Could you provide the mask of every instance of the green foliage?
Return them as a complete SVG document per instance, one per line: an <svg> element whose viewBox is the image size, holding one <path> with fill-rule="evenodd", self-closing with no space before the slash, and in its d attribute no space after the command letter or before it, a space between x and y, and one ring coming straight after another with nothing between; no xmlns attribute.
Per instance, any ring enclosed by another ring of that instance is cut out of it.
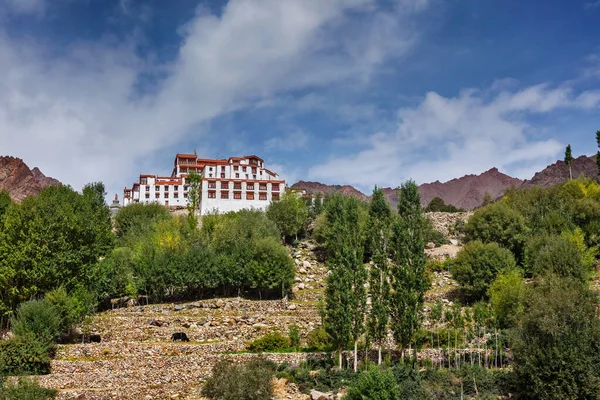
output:
<svg viewBox="0 0 600 400"><path fill-rule="evenodd" d="M400 396L400 388L395 378L394 373L391 369L381 369L375 366L364 372L359 374L353 383L348 389L345 399L352 400L361 400L365 399L376 400L399 400L405 398Z"/></svg>
<svg viewBox="0 0 600 400"><path fill-rule="evenodd" d="M515 260L511 252L495 243L491 243L485 244L479 241L472 241L466 245L460 250L455 259L450 262L450 269L454 278L463 286L465 296L472 301L476 301L487 297L488 288L492 282L501 271L516 267Z"/></svg>
<svg viewBox="0 0 600 400"><path fill-rule="evenodd" d="M542 234L531 238L527 243L526 250L526 258L525 263L526 271L537 277L548 273L552 273L564 277L572 277L583 282L589 278L591 270L590 260L587 260L588 266L584 260L587 249L580 250L576 240L572 240L569 235L558 236L554 235Z"/></svg>
<svg viewBox="0 0 600 400"><path fill-rule="evenodd" d="M121 208L114 218L116 233L118 237L123 237L131 232L136 235L143 233L162 220L168 219L171 217L167 208L157 203L133 203Z"/></svg>
<svg viewBox="0 0 600 400"><path fill-rule="evenodd" d="M401 186L398 193L398 209L399 217L393 227L392 257L395 262L391 268L390 321L396 342L403 347L407 347L421 323L424 294L429 285L425 272L426 261L424 253L424 233L425 221L422 212L418 187L414 181L408 181Z"/></svg>
<svg viewBox="0 0 600 400"><path fill-rule="evenodd" d="M321 328L316 328L308 333L307 338L307 347L312 350L317 351L327 351L331 349L332 345L332 339L325 329Z"/></svg>
<svg viewBox="0 0 600 400"><path fill-rule="evenodd" d="M93 314L96 308L97 304L94 294L80 287L76 288L72 295L68 295L64 287L58 288L45 294L45 303L48 304L57 311L60 321L60 332L66 332L73 324L80 322L87 316Z"/></svg>
<svg viewBox="0 0 600 400"><path fill-rule="evenodd" d="M8 209L12 204L12 201L8 192L6 191L0 191L0 222L1 222L4 215Z"/></svg>
<svg viewBox="0 0 600 400"><path fill-rule="evenodd" d="M574 279L550 276L538 280L534 288L528 290L525 300L525 310L521 325L517 332L512 348L514 356L514 370L525 398L538 399L596 399L600 393L600 347L600 325L596 311L598 304L596 295L587 287Z"/></svg>
<svg viewBox="0 0 600 400"><path fill-rule="evenodd" d="M36 298L48 291L63 286L69 291L79 285L87 286L92 283L94 278L93 270L99 258L108 254L114 244L109 209L104 203L104 188L100 183L85 186L82 195L65 186L50 186L42 190L37 197L29 197L20 204L9 206L0 224L0 309L13 312L23 299Z"/></svg>
<svg viewBox="0 0 600 400"><path fill-rule="evenodd" d="M444 244L448 244L449 242L444 235L444 234L437 230L435 228L431 219L426 217L425 221L424 232L423 234L425 243L433 242L436 246L440 246Z"/></svg>
<svg viewBox="0 0 600 400"><path fill-rule="evenodd" d="M30 332L17 335L7 340L0 341L0 376L49 374L50 370L50 363L54 345L36 336Z"/></svg>
<svg viewBox="0 0 600 400"><path fill-rule="evenodd" d="M197 214L200 202L201 197L202 183L202 178L199 174L193 171L187 175L186 180L188 187L187 197L188 201L187 203L188 217L190 223L190 227L194 229L197 227L198 223Z"/></svg>
<svg viewBox="0 0 600 400"><path fill-rule="evenodd" d="M250 287L261 290L280 289L282 297L293 283L294 271L294 264L285 247L281 246L277 241L271 238L254 240L252 258L248 265L247 273Z"/></svg>
<svg viewBox="0 0 600 400"><path fill-rule="evenodd" d="M284 238L296 237L300 233L304 226L309 213L306 205L302 200L299 195L290 191L286 191L279 201L272 202L268 207L266 213L267 217L276 224Z"/></svg>
<svg viewBox="0 0 600 400"><path fill-rule="evenodd" d="M449 213L464 212L464 209L458 208L456 206L449 204L447 205L442 198L435 196L430 202L424 211L427 212L447 212Z"/></svg>
<svg viewBox="0 0 600 400"><path fill-rule="evenodd" d="M420 376L424 391L428 397L423 397L430 399L460 400L463 399L481 399L492 400L508 397L509 393L515 393L512 389L512 377L510 372L505 370L481 368L477 366L470 366L466 365L458 369L429 369L424 372Z"/></svg>
<svg viewBox="0 0 600 400"><path fill-rule="evenodd" d="M495 203L484 208L477 210L464 226L463 231L467 242L476 240L486 243L497 243L512 252L517 262L521 262L523 258L524 244L528 231L525 219L520 213L501 203Z"/></svg>
<svg viewBox="0 0 600 400"><path fill-rule="evenodd" d="M490 286L489 291L490 303L497 321L500 328L508 328L516 326L523 313L526 287L522 272L518 269L508 269L500 273Z"/></svg>
<svg viewBox="0 0 600 400"><path fill-rule="evenodd" d="M572 152L570 143L568 144L565 151L565 156L564 161L567 166L569 169L570 180L571 179L572 179L571 165L573 160Z"/></svg>
<svg viewBox="0 0 600 400"><path fill-rule="evenodd" d="M273 394L273 389L271 380L275 372L275 365L268 361L259 358L255 358L242 365L235 364L230 360L223 359L215 364L212 370L212 375L206 382L202 391L203 395L214 400L259 400L270 399Z"/></svg>
<svg viewBox="0 0 600 400"><path fill-rule="evenodd" d="M292 349L298 350L300 347L300 331L297 325L291 325L289 329L289 342Z"/></svg>
<svg viewBox="0 0 600 400"><path fill-rule="evenodd" d="M0 382L0 400L49 400L55 398L57 391L52 389L43 388L33 380L29 378L20 378L16 383L4 383Z"/></svg>
<svg viewBox="0 0 600 400"><path fill-rule="evenodd" d="M598 170L599 175L600 173L600 151L598 151L596 155L596 163ZM596 131L596 141L599 148L600 148L600 130Z"/></svg>
<svg viewBox="0 0 600 400"><path fill-rule="evenodd" d="M16 315L12 318L11 323L12 332L17 336L26 336L30 334L34 336L44 343L53 343L58 337L61 332L61 316L58 310L48 300L33 300L21 304L18 309Z"/></svg>
<svg viewBox="0 0 600 400"><path fill-rule="evenodd" d="M264 336L254 340L247 345L247 350L257 353L277 351L288 349L291 347L290 339L279 332L271 332Z"/></svg>

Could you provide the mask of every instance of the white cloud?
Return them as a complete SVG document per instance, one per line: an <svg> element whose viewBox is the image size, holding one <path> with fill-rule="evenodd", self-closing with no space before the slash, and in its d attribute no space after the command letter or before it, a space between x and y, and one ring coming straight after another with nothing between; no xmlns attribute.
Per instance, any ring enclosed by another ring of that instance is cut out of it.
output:
<svg viewBox="0 0 600 400"><path fill-rule="evenodd" d="M43 16L46 11L46 0L3 0L4 6L9 12L16 14L22 15L26 15Z"/></svg>
<svg viewBox="0 0 600 400"><path fill-rule="evenodd" d="M306 148L309 142L310 137L307 133L300 129L295 129L279 136L271 138L265 141L264 146L265 150L277 150L285 152L293 151L299 149Z"/></svg>
<svg viewBox="0 0 600 400"><path fill-rule="evenodd" d="M564 147L555 139L538 140L532 139L535 128L527 123L527 117L533 114L542 114L561 108L594 109L600 104L600 92L590 91L576 94L568 87L553 88L548 85L535 85L513 93L504 91L497 94L464 89L457 97L447 98L433 92L428 93L421 103L415 107L401 109L398 114L400 119L397 131L393 133L377 133L370 136L365 149L349 156L334 157L323 164L311 168L309 178L331 182L355 184L367 189L375 184L395 186L410 177L420 183L437 180L446 180L477 171L482 171L495 167L517 174L530 171L529 166L555 160ZM531 177L520 175L523 179Z"/></svg>
<svg viewBox="0 0 600 400"><path fill-rule="evenodd" d="M30 39L17 40L0 29L0 118L0 139L2 153L23 157L28 164L40 166L42 171L78 188L88 181L103 180L111 192L122 190L159 150L193 139L200 149L205 123L227 112L261 102L289 90L313 88L348 81L365 81L388 56L396 57L407 51L415 41L414 31L405 23L408 15L397 10L382 12L372 0L289 0L231 0L217 17L201 8L181 31L181 43L177 57L168 65L158 65L136 55L136 42L115 43L113 39L97 43L79 42L62 49L60 58ZM15 12L43 12L45 3L40 0L10 0ZM139 80L158 72L164 76L156 85L139 93ZM420 5L414 9L423 10L422 0L413 0Z"/></svg>

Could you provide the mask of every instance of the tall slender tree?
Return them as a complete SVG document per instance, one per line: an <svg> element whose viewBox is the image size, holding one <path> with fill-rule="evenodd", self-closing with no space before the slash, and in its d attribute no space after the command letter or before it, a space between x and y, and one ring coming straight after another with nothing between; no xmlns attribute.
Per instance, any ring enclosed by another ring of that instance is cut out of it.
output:
<svg viewBox="0 0 600 400"><path fill-rule="evenodd" d="M369 337L378 347L378 364L381 364L382 358L381 354L383 342L386 336L390 310L389 303L389 295L390 291L388 254L392 222L392 211L385 199L383 191L375 186L369 209L369 217L366 230L365 247L370 255L371 265L369 273L369 289L371 300L371 308L367 320L367 329Z"/></svg>
<svg viewBox="0 0 600 400"><path fill-rule="evenodd" d="M569 179L572 180L572 164L573 158L570 144L568 144L565 151L565 156L564 161L567 166L568 166L569 170Z"/></svg>
<svg viewBox="0 0 600 400"><path fill-rule="evenodd" d="M196 229L198 225L198 209L200 205L201 194L202 186L202 176L195 172L190 172L186 179L188 186L188 201L187 203L188 217L190 224L193 229Z"/></svg>
<svg viewBox="0 0 600 400"><path fill-rule="evenodd" d="M405 182L398 190L398 209L399 217L394 225L393 242L393 257L394 263L391 269L391 293L390 297L391 311L391 326L396 342L404 349L411 346L413 337L422 320L422 310L425 292L428 286L425 274L424 236L425 222L422 211L420 195L416 183L412 180Z"/></svg>
<svg viewBox="0 0 600 400"><path fill-rule="evenodd" d="M600 173L600 149L596 154L596 162L598 170L599 175ZM596 133L596 139L599 150L600 148L600 131L599 129Z"/></svg>

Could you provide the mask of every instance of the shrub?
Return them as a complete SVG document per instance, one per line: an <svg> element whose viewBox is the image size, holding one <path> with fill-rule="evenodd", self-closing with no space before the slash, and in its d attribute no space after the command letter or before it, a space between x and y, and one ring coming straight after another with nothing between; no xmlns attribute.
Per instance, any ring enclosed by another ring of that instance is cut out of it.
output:
<svg viewBox="0 0 600 400"><path fill-rule="evenodd" d="M255 358L242 365L238 365L234 364L229 360L224 359L215 364L212 370L212 375L207 381L202 391L203 395L215 400L259 400L270 399L273 394L273 389L271 381L275 371L275 364L260 358Z"/></svg>
<svg viewBox="0 0 600 400"><path fill-rule="evenodd" d="M571 278L560 278L556 276L548 276L537 281L536 286L527 291L523 319L512 345L515 373L525 398L538 399L596 399L600 394L600 323L596 312L598 303L596 295L584 284Z"/></svg>
<svg viewBox="0 0 600 400"><path fill-rule="evenodd" d="M258 353L263 352L276 351L288 349L290 348L290 339L278 332L272 332L260 338L256 339L250 343L247 347L249 351Z"/></svg>
<svg viewBox="0 0 600 400"><path fill-rule="evenodd" d="M331 337L326 331L326 330L322 328L318 328L311 331L307 336L307 347L316 351L322 351L331 349L332 345Z"/></svg>
<svg viewBox="0 0 600 400"><path fill-rule="evenodd" d="M31 379L22 378L13 384L3 384L0 381L0 400L45 400L54 399L57 392L55 390L43 388Z"/></svg>
<svg viewBox="0 0 600 400"><path fill-rule="evenodd" d="M523 313L523 305L525 297L525 283L521 271L515 268L501 273L491 285L489 291L490 301L496 320L501 328L508 328L516 325Z"/></svg>
<svg viewBox="0 0 600 400"><path fill-rule="evenodd" d="M12 332L17 336L24 336L30 333L40 340L46 343L53 343L59 335L61 331L61 317L57 309L46 300L33 300L21 304L18 309L16 315L11 321Z"/></svg>
<svg viewBox="0 0 600 400"><path fill-rule="evenodd" d="M558 275L564 277L572 277L583 282L589 278L590 270L586 265L577 244L570 240L560 236L540 235L532 238L527 242L526 253L526 269L534 276L540 276L549 273Z"/></svg>
<svg viewBox="0 0 600 400"><path fill-rule="evenodd" d="M446 204L442 198L438 197L434 197L427 206L424 210L424 212L447 212L449 213L464 212L464 209L458 208L455 206L450 204Z"/></svg>
<svg viewBox="0 0 600 400"><path fill-rule="evenodd" d="M290 346L295 349L299 349L300 347L300 332L298 326L294 325L292 325L289 329L289 338Z"/></svg>
<svg viewBox="0 0 600 400"><path fill-rule="evenodd" d="M53 351L53 345L38 338L31 332L27 332L18 336L16 336L8 340L0 341L0 376L7 375L17 375L30 374L35 375L42 374L46 374L50 372L50 365L51 355Z"/></svg>
<svg viewBox="0 0 600 400"><path fill-rule="evenodd" d="M528 232L525 219L519 212L501 203L494 203L484 208L477 210L462 229L467 242L476 240L486 243L497 243L503 247L510 250L518 262L523 260L524 242Z"/></svg>
<svg viewBox="0 0 600 400"><path fill-rule="evenodd" d="M458 254L456 258L451 261L450 268L455 279L463 286L466 297L471 300L476 301L486 297L489 286L496 277L499 272L516 266L515 260L511 252L495 243L485 244L479 241L469 242Z"/></svg>
<svg viewBox="0 0 600 400"><path fill-rule="evenodd" d="M356 380L348 389L345 399L352 400L361 400L365 399L376 400L401 400L400 388L391 369L381 369L378 367L372 367L367 371L359 374Z"/></svg>

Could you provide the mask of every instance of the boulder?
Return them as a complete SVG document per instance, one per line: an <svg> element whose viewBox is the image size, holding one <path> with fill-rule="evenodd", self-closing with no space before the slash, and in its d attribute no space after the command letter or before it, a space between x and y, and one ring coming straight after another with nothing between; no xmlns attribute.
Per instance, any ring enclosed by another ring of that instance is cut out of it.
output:
<svg viewBox="0 0 600 400"><path fill-rule="evenodd" d="M311 390L310 394L311 398L311 400L330 400L332 397L332 395L328 393L324 393L316 390Z"/></svg>
<svg viewBox="0 0 600 400"><path fill-rule="evenodd" d="M288 309L289 310L296 310L297 306L295 304L291 304L287 307Z"/></svg>
<svg viewBox="0 0 600 400"><path fill-rule="evenodd" d="M306 260L304 260L303 263L302 262L304 268L310 268L311 266L310 262Z"/></svg>
<svg viewBox="0 0 600 400"><path fill-rule="evenodd" d="M225 303L222 299L218 299L220 300L217 300L216 305L217 308L222 308L225 304Z"/></svg>

